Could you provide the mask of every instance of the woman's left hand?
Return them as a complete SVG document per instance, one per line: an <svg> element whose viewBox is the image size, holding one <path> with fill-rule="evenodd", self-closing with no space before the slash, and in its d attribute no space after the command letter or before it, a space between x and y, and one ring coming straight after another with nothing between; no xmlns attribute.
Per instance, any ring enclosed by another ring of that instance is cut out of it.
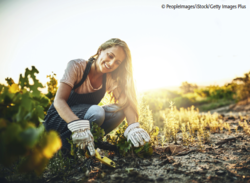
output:
<svg viewBox="0 0 250 183"><path fill-rule="evenodd" d="M150 141L150 137L148 133L143 129L139 127L139 123L137 122L138 123L134 123L128 126L124 133L124 135L127 139L128 142L130 140L135 147L139 147L140 145L144 145L144 139L147 143L148 142Z"/></svg>

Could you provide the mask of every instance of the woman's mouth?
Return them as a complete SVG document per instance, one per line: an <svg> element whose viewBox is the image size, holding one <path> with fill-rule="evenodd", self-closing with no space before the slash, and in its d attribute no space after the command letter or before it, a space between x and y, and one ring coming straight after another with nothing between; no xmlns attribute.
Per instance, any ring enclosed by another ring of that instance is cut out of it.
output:
<svg viewBox="0 0 250 183"><path fill-rule="evenodd" d="M112 69L107 65L106 65L105 61L104 64L107 69Z"/></svg>

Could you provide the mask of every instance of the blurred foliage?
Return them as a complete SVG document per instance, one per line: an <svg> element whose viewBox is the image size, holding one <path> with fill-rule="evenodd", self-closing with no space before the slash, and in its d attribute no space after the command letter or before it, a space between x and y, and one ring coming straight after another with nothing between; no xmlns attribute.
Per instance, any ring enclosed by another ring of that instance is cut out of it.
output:
<svg viewBox="0 0 250 183"><path fill-rule="evenodd" d="M234 101L231 100L221 99L214 102L211 102L198 106L199 110L203 112L206 111L208 111L218 108L229 105L234 104Z"/></svg>
<svg viewBox="0 0 250 183"><path fill-rule="evenodd" d="M15 83L12 78L6 78L8 86L0 84L0 140L0 162L4 167L8 167L18 160L22 159L19 164L19 172L34 172L37 174L41 174L48 162L48 161L61 146L61 141L57 133L53 131L45 132L44 127L41 123L44 117L44 108L48 106L50 100L38 90L44 86L36 79L35 73L40 73L33 65L31 71L27 68L24 75L20 74L19 82Z"/></svg>
<svg viewBox="0 0 250 183"><path fill-rule="evenodd" d="M11 78L7 78L5 79L8 85L11 86L13 83L14 85L14 80Z"/></svg>
<svg viewBox="0 0 250 183"><path fill-rule="evenodd" d="M148 105L150 110L154 113L154 112L168 108L168 105L169 101L177 97L179 97L182 95L175 91L171 91L166 89L158 89L156 90L151 90L147 91L140 95L144 96L143 97L144 102L145 101L144 105Z"/></svg>
<svg viewBox="0 0 250 183"><path fill-rule="evenodd" d="M194 105L194 106L202 109L206 109L210 110L212 106L219 107L230 104L234 101L240 98L245 98L240 96L242 96L246 93L240 91L239 88L243 88L234 83L229 83L222 86L213 86L213 85L200 88L197 88L197 85L188 83L184 81L181 86L182 90L181 92L175 91L170 91L166 89L162 89L154 90L147 91L141 94L143 97L144 102L145 100L145 105L148 105L150 110L153 112L153 120L158 122L163 120L159 116L159 111L167 109L170 101L173 101L176 107L179 109L182 107L186 108ZM210 103L215 103L210 107L206 108L201 106L206 105ZM222 102L222 100L227 101L229 102ZM244 91L247 89L245 87Z"/></svg>
<svg viewBox="0 0 250 183"><path fill-rule="evenodd" d="M233 80L232 84L230 85L234 85L233 86L236 90L236 96L238 101L248 99L246 98L250 97L250 72L246 73L245 73L243 77L238 77L234 79Z"/></svg>
<svg viewBox="0 0 250 183"><path fill-rule="evenodd" d="M181 97L177 97L173 99L173 101L175 104L177 108L184 107L186 108L187 107L191 106L193 103L190 99L186 97L180 96Z"/></svg>
<svg viewBox="0 0 250 183"><path fill-rule="evenodd" d="M226 106L224 105L229 105L241 100L244 100L250 97L250 72L243 75L245 76L236 78L230 83L228 83L223 86L212 85L204 87L199 87L195 84L191 84L187 82L183 82L180 87L181 91L170 91L166 89L157 89L151 90L141 93L143 97L145 107L147 104L152 112L153 120L158 127L163 127L164 118L162 117L161 113L168 108L169 102L173 101L176 108L179 109L183 107L186 108L191 107L192 105L198 108L202 111L208 111L216 108Z"/></svg>
<svg viewBox="0 0 250 183"><path fill-rule="evenodd" d="M222 99L232 100L234 99L235 91L235 87L234 89L233 85L215 86L211 85L204 88L198 89L195 90L195 94L196 93L201 97L205 97L211 100L218 100L224 98Z"/></svg>
<svg viewBox="0 0 250 183"><path fill-rule="evenodd" d="M227 123L223 121L217 113L212 114L209 112L203 115L200 115L199 110L192 106L189 108L180 108L180 110L177 109L171 101L170 108L164 110L161 114L164 119L164 126L161 131L162 143L166 142L170 143L174 142L177 144L179 139L181 139L183 145L193 144L198 142L202 148L202 144L209 141L210 133L221 132L225 129L230 130Z"/></svg>
<svg viewBox="0 0 250 183"><path fill-rule="evenodd" d="M47 91L48 91L46 95L45 96L50 99L49 104L46 108L45 106L44 113L45 111L45 115L50 106L53 102L57 91L58 89L58 80L56 78L56 74L52 72L52 74L51 75L47 75L47 78L49 78L49 81L45 84L47 84Z"/></svg>
<svg viewBox="0 0 250 183"><path fill-rule="evenodd" d="M181 85L180 88L183 94L190 93L194 92L195 89L198 89L198 86L195 84L188 83L187 81L181 83L183 84Z"/></svg>

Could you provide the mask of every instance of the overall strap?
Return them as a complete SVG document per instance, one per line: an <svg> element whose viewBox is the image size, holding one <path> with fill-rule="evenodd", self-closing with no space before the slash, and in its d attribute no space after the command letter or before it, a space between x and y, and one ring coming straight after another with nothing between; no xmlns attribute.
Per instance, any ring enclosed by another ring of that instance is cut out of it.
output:
<svg viewBox="0 0 250 183"><path fill-rule="evenodd" d="M82 85L82 84L85 80L86 79L89 72L91 68L91 66L93 62L94 58L90 58L88 61L87 65L84 72L83 76L80 82L73 87L72 90L74 90L80 86Z"/></svg>

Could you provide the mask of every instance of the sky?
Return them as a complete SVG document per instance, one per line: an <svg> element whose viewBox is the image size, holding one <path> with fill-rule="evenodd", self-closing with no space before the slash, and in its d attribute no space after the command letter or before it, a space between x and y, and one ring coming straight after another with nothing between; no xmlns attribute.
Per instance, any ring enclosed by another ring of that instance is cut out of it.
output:
<svg viewBox="0 0 250 183"><path fill-rule="evenodd" d="M12 77L17 83L20 73L24 73L25 69L34 65L39 71L37 78L44 84L49 80L45 77L53 72L57 74L57 79L60 80L69 61L78 58L86 59L95 54L99 46L110 38L119 38L125 41L131 50L134 75L137 90L141 91L149 89L179 86L185 81L201 85L222 85L250 71L250 20L250 3L246 0L233 1L225 0L118 0L0 0L0 83L5 83L5 77ZM182 5L195 5L196 9L172 9L175 4ZM212 9L213 5L237 5L233 10L221 7ZM239 8L237 4L246 5L246 8ZM198 6L208 7L203 9Z"/></svg>

